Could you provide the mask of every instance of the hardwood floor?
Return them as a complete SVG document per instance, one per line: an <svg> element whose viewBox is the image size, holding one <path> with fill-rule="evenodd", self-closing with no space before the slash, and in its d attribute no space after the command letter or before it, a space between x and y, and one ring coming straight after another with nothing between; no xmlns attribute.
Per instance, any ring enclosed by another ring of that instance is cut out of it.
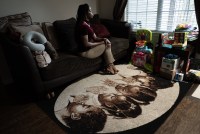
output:
<svg viewBox="0 0 200 134"><path fill-rule="evenodd" d="M29 104L18 105L12 106L3 106L1 112L0 118L1 122L0 129L0 133L5 134L30 134L55 134L66 134L66 132L56 123L50 119L47 114L42 111L37 105L33 103L29 103Z"/></svg>
<svg viewBox="0 0 200 134"><path fill-rule="evenodd" d="M194 134L199 134L200 126L200 105L200 99L194 97L189 94L187 94L179 104L177 107L167 119L161 126L157 131L156 134L189 134L187 133ZM191 88L190 92L192 90Z"/></svg>
<svg viewBox="0 0 200 134"><path fill-rule="evenodd" d="M63 128L59 126L59 124L52 120L36 103L32 102L29 100L26 101L22 100L18 95L17 97L11 93L7 91L5 91L9 89L1 85L0 86L0 99L1 103L0 118L0 133L3 134L54 134L67 134L67 133Z"/></svg>

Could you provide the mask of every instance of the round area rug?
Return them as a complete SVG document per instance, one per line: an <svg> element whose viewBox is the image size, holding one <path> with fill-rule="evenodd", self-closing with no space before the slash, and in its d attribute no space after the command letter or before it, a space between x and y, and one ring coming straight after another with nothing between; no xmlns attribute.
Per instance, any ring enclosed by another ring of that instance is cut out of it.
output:
<svg viewBox="0 0 200 134"><path fill-rule="evenodd" d="M138 68L134 66L129 64L130 65L117 65L116 68L120 71L115 75L110 75L94 74L88 77L78 81L65 88L61 94L60 94L55 103L54 110L56 118L72 132L80 132L84 133L88 132L93 133L111 133L124 131L136 128L151 122L158 118L169 110L173 105L177 99L179 94L179 83L173 83L168 80L148 74L144 72Z"/></svg>

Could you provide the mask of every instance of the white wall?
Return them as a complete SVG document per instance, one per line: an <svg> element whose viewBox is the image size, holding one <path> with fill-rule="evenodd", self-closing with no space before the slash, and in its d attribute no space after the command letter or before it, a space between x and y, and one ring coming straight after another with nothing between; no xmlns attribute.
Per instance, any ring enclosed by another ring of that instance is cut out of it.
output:
<svg viewBox="0 0 200 134"><path fill-rule="evenodd" d="M99 7L99 13L101 18L113 19L113 11L115 3L116 0L99 0L99 5L98 3Z"/></svg>
<svg viewBox="0 0 200 134"><path fill-rule="evenodd" d="M29 12L33 20L33 21L38 22L44 22L42 21L52 22L58 19L65 19L76 16L77 9L79 4L87 3L92 7L93 13L97 13L101 15L99 16L102 18L112 19L113 17L113 10L115 2L115 0L0 0L0 17L13 14L25 12Z"/></svg>
<svg viewBox="0 0 200 134"><path fill-rule="evenodd" d="M91 6L94 13L97 13L98 7L98 0L1 0L0 3L0 17L2 17L8 15L19 13L26 12L30 13L31 17L32 17L33 21L38 22L44 22L42 21L52 22L58 19L65 19L76 16L77 9L79 4L87 3Z"/></svg>

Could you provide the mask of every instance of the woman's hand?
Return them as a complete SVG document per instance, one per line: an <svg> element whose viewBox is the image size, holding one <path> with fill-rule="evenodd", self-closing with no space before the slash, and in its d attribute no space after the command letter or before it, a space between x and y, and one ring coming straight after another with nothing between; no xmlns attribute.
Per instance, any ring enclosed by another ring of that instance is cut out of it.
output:
<svg viewBox="0 0 200 134"><path fill-rule="evenodd" d="M111 42L106 38L103 39L105 44L111 44Z"/></svg>
<svg viewBox="0 0 200 134"><path fill-rule="evenodd" d="M106 38L103 39L106 46L109 47L111 46L111 42Z"/></svg>

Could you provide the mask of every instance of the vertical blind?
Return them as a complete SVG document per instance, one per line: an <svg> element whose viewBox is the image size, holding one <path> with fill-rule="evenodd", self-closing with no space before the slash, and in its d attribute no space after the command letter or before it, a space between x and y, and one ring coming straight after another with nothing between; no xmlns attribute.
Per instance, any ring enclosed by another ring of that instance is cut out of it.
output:
<svg viewBox="0 0 200 134"><path fill-rule="evenodd" d="M198 27L196 20L196 18L194 6L194 0L128 0L125 13L125 20L132 23L134 29L143 28L147 28L152 30L161 31L173 31L176 27L179 24L184 23L192 25L194 27Z"/></svg>

